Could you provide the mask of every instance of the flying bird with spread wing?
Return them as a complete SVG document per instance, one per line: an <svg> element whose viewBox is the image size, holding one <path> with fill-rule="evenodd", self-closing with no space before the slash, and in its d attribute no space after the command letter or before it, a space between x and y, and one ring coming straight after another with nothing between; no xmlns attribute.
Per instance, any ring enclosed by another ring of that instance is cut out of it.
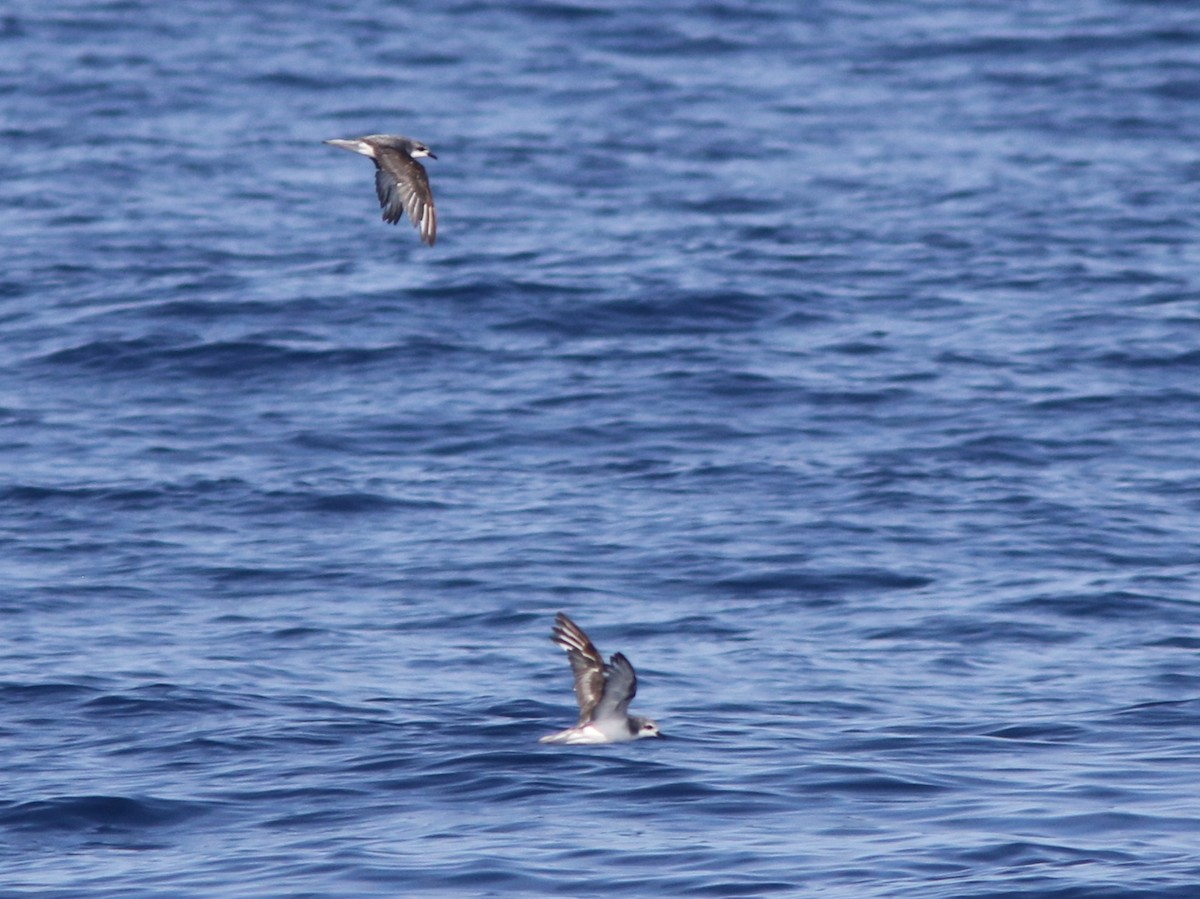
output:
<svg viewBox="0 0 1200 899"><path fill-rule="evenodd" d="M352 139L330 139L324 143L370 157L374 163L376 190L383 211L382 218L393 225L406 213L424 243L433 246L436 240L437 218L433 197L425 167L416 160L425 157L436 159L435 155L422 143L400 135L378 134Z"/></svg>
<svg viewBox="0 0 1200 899"><path fill-rule="evenodd" d="M574 678L574 688L580 711L578 723L573 727L541 738L539 743L592 744L628 741L648 737L662 737L657 724L651 719L628 715L628 707L636 694L637 680L634 668L622 653L615 653L607 664L586 634L566 614L558 613L552 633L552 640L567 652Z"/></svg>

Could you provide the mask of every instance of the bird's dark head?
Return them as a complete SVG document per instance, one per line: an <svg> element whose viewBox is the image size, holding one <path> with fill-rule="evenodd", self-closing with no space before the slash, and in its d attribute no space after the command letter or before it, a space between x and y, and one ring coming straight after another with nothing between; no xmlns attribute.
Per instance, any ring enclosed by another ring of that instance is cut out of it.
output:
<svg viewBox="0 0 1200 899"><path fill-rule="evenodd" d="M373 145L377 150L390 149L399 151L415 159L424 157L437 158L427 146L421 142L401 135L372 135L362 139L362 140Z"/></svg>
<svg viewBox="0 0 1200 899"><path fill-rule="evenodd" d="M664 737L656 722L649 719L632 716L635 728L635 739L650 737Z"/></svg>
<svg viewBox="0 0 1200 899"><path fill-rule="evenodd" d="M411 147L409 151L409 155L414 158L426 157L436 159L436 155L426 146L418 142L411 142Z"/></svg>

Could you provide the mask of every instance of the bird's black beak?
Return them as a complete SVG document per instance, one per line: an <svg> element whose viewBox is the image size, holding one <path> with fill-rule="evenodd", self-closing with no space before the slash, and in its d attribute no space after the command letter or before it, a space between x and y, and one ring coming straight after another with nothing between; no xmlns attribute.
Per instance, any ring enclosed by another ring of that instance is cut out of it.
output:
<svg viewBox="0 0 1200 899"><path fill-rule="evenodd" d="M437 156L431 152L428 152L428 157L432 159L437 159Z"/></svg>

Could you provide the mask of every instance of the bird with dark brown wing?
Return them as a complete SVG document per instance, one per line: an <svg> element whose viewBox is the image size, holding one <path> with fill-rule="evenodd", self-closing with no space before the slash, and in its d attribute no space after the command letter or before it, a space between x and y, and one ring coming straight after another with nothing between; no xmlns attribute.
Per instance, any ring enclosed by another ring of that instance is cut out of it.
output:
<svg viewBox="0 0 1200 899"><path fill-rule="evenodd" d="M578 722L574 727L540 738L541 743L588 744L623 742L648 737L663 737L656 722L649 719L628 714L628 708L637 691L637 679L633 666L622 653L615 653L606 663L586 633L565 614L558 613L552 632L552 640L566 651L573 675L576 698L580 711Z"/></svg>
<svg viewBox="0 0 1200 899"><path fill-rule="evenodd" d="M410 220L419 231L420 239L431 247L436 243L437 217L432 193L425 168L416 159L424 157L437 158L424 144L403 136L381 134L352 139L330 139L324 143L367 156L372 159L376 167L376 191L383 211L382 219L395 225L406 212Z"/></svg>

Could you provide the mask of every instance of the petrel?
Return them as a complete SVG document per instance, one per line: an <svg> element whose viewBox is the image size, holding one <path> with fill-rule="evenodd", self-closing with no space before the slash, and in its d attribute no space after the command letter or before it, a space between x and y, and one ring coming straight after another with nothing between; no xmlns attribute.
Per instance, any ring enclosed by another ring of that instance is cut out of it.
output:
<svg viewBox="0 0 1200 899"><path fill-rule="evenodd" d="M392 224L397 223L406 211L422 241L433 247L436 240L437 220L433 197L425 169L416 159L421 157L438 158L423 144L402 135L377 134L353 139L331 139L323 142L370 157L376 166L375 180L377 194L383 211L382 218Z"/></svg>
<svg viewBox="0 0 1200 899"><path fill-rule="evenodd" d="M540 738L541 743L586 744L620 742L661 735L657 724L649 719L628 715L629 704L636 695L637 680L634 668L622 653L617 653L611 657L607 665L587 635L566 614L558 613L552 632L552 640L567 652L574 677L574 686L580 714L577 726Z"/></svg>

